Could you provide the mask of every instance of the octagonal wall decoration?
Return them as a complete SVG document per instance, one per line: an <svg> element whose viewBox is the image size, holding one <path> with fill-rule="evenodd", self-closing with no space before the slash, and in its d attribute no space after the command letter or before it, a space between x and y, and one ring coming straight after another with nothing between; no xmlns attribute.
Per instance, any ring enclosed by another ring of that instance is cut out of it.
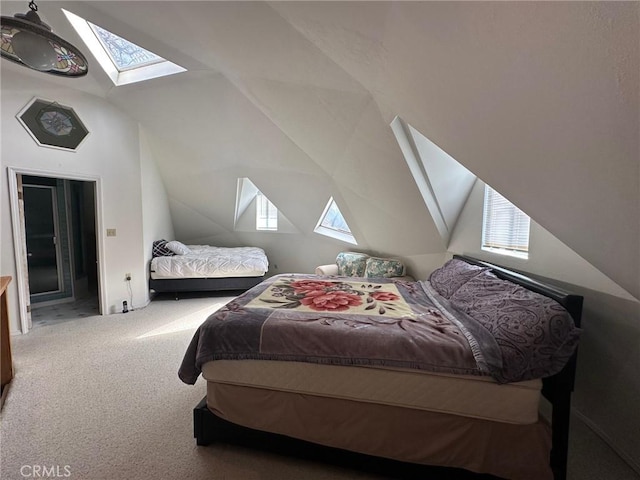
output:
<svg viewBox="0 0 640 480"><path fill-rule="evenodd" d="M17 118L39 146L75 151L89 134L89 132L73 108L62 105L57 102L34 98L18 113Z"/></svg>

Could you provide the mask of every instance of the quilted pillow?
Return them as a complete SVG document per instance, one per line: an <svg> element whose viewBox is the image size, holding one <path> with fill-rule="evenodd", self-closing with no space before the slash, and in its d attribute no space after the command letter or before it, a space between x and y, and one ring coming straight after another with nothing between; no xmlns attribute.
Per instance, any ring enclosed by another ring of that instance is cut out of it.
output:
<svg viewBox="0 0 640 480"><path fill-rule="evenodd" d="M166 244L166 247L170 250L177 255L185 255L191 252L191 251L187 246L182 243L178 241L171 241Z"/></svg>
<svg viewBox="0 0 640 480"><path fill-rule="evenodd" d="M367 259L366 264L365 272L364 276L369 278L378 277L399 277L404 275L404 264L398 260L386 258L371 257Z"/></svg>
<svg viewBox="0 0 640 480"><path fill-rule="evenodd" d="M463 285L480 273L489 269L484 267L473 265L458 259L451 259L442 266L431 273L429 280L432 286L439 294L448 299Z"/></svg>
<svg viewBox="0 0 640 480"><path fill-rule="evenodd" d="M551 376L559 372L569 360L577 347L581 330L576 327L570 314L553 299L531 291L515 283L500 279L489 272L482 272L471 279L457 290L450 298L451 304L477 321L494 336L502 354L502 370L494 374L499 381L512 382Z"/></svg>
<svg viewBox="0 0 640 480"><path fill-rule="evenodd" d="M167 241L163 239L153 242L152 253L152 257L167 256L172 256L176 254L174 252L167 248Z"/></svg>
<svg viewBox="0 0 640 480"><path fill-rule="evenodd" d="M361 277L365 277L366 262L369 257L367 254L355 252L340 252L336 259L336 263L338 266L338 274L342 276Z"/></svg>

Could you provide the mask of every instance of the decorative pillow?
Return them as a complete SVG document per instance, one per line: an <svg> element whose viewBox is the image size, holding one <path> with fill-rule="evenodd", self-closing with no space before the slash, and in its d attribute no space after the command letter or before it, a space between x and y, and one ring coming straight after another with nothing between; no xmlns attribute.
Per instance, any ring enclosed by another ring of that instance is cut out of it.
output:
<svg viewBox="0 0 640 480"><path fill-rule="evenodd" d="M451 259L442 266L431 273L429 280L432 286L439 294L448 299L463 285L481 272L488 270L488 268L470 264L461 260L455 259Z"/></svg>
<svg viewBox="0 0 640 480"><path fill-rule="evenodd" d="M336 262L338 266L338 274L342 276L363 277L365 276L366 262L369 257L367 254L355 252L341 252L337 255Z"/></svg>
<svg viewBox="0 0 640 480"><path fill-rule="evenodd" d="M551 376L559 372L568 361L577 347L581 330L576 327L570 314L559 304L551 298L531 291L515 283L500 279L489 272L484 272L475 276L457 290L450 300L451 304L477 321L494 336L502 354L502 369L494 374L499 381L512 382Z"/></svg>
<svg viewBox="0 0 640 480"><path fill-rule="evenodd" d="M166 244L166 247L177 255L185 255L191 252L191 251L187 246L182 243L178 241L171 241Z"/></svg>
<svg viewBox="0 0 640 480"><path fill-rule="evenodd" d="M404 264L398 260L386 258L371 257L367 259L366 264L365 272L364 276L369 278L376 277L399 277L404 275Z"/></svg>
<svg viewBox="0 0 640 480"><path fill-rule="evenodd" d="M167 241L163 239L153 242L152 253L152 257L167 256L172 256L176 254L174 252L167 248Z"/></svg>

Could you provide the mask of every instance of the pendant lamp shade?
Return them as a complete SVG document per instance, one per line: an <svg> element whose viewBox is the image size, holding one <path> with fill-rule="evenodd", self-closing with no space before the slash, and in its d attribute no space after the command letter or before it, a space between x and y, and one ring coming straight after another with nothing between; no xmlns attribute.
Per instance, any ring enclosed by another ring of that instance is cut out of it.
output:
<svg viewBox="0 0 640 480"><path fill-rule="evenodd" d="M55 75L62 76L79 77L88 74L88 63L83 54L71 44L54 34L49 26L42 21L36 12L38 8L33 0L29 4L30 11L25 14L16 14L12 17L1 16L1 57L36 70Z"/></svg>

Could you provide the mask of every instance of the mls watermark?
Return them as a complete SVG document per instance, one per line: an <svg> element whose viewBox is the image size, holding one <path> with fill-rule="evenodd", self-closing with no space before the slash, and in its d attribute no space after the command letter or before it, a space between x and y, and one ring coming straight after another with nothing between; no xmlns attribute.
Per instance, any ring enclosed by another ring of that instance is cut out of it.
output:
<svg viewBox="0 0 640 480"><path fill-rule="evenodd" d="M23 478L68 478L72 476L71 466L67 465L23 465L20 469L20 473Z"/></svg>

